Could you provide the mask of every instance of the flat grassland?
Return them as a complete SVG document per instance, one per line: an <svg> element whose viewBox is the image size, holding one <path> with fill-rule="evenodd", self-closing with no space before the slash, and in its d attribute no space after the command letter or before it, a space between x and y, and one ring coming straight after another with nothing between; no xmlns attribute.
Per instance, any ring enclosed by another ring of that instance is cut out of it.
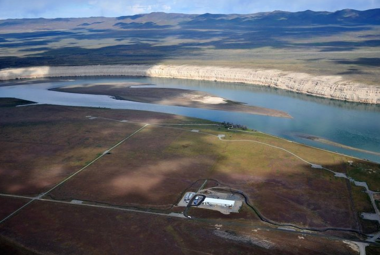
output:
<svg viewBox="0 0 380 255"><path fill-rule="evenodd" d="M66 112L68 119L63 120L59 117L65 117L52 114L47 119L42 118L38 120L27 120L16 123L4 123L3 120L6 119L6 111L2 111L0 131L1 136L0 157L1 164L0 169L0 192L5 193L28 195L33 195L41 193L45 190L66 177L74 171L79 169L84 166L98 155L137 129L140 125L134 125L126 126L119 123L110 123L106 128L103 121L86 123L85 115L80 119L69 118L70 113Z"/></svg>
<svg viewBox="0 0 380 255"><path fill-rule="evenodd" d="M51 193L52 198L66 200L77 199L111 204L148 207L154 209L170 209L176 202L183 191L199 179L215 179L229 186L244 192L264 215L275 221L283 223L292 223L303 226L314 227L336 227L356 229L358 225L356 215L351 203L349 189L350 184L343 179L335 178L332 174L325 171L313 169L308 165L286 152L260 144L256 144L248 142L223 142L214 136L165 127L151 127L144 129L94 165ZM230 134L228 139L241 139L240 134ZM327 153L323 157L327 160L333 160L333 154ZM347 162L348 158L341 156L337 159L341 162ZM311 153L319 153L316 149Z"/></svg>
<svg viewBox="0 0 380 255"><path fill-rule="evenodd" d="M29 201L26 199L15 198L9 197L0 197L0 205L1 203L0 212L0 218L2 219L6 217L13 212L25 204L25 203Z"/></svg>
<svg viewBox="0 0 380 255"><path fill-rule="evenodd" d="M88 171L84 171L75 178L52 192L51 196L60 199L69 199L73 198L121 205L148 206L152 208L163 207L169 209L180 196L183 191L199 179L207 178L218 158L218 153L214 152L213 146L201 142L205 136L186 131L168 128L154 127L147 127L126 142L113 150L111 154L106 156L98 163L89 167ZM196 148L189 148L190 154L182 153L186 148L176 151L171 150L171 145L179 140L195 144Z"/></svg>
<svg viewBox="0 0 380 255"><path fill-rule="evenodd" d="M98 208L88 208L80 206L47 202L37 201L0 227L1 239L9 240L17 237L17 241L22 247L26 247L35 252L46 254L182 254L282 254L288 255L295 254L357 254L348 245L339 240L329 239L316 236L305 236L295 233L276 231L269 231L265 229L230 225L224 226L211 222L193 221L162 216ZM29 219L26 226L24 219Z"/></svg>
<svg viewBox="0 0 380 255"><path fill-rule="evenodd" d="M106 150L141 127L141 124L126 124L104 120L90 121L85 116L95 111L84 108L64 108L52 106L32 106L34 107L6 108L1 108L0 115L0 193L6 193L24 195L34 195L39 194L89 163ZM149 120L153 122L160 121L161 117L170 122L176 118L181 119L180 117L164 116L159 114L149 118L149 114L135 114L122 116L128 118L135 116L138 121ZM106 112L111 113L107 110L94 110L101 115ZM110 116L118 116L119 111L115 111Z"/></svg>
<svg viewBox="0 0 380 255"><path fill-rule="evenodd" d="M257 132L229 131L211 122L172 115L148 112L39 105L37 106L0 108L0 132L2 141L0 145L0 193L34 195L46 192L60 182L65 181L0 225L0 239L4 237L5 243L14 242L41 253L74 253L89 252L93 254L121 253L126 250L134 251L138 254L151 252L192 254L199 251L222 254L250 254L254 253L265 254L297 254L301 251L311 254L349 254L354 252L341 242L302 234L273 231L270 224L261 222L250 207L243 206L241 213L229 217L198 209L191 209L188 215L195 216L195 221L154 214L159 213L182 212L184 208L174 207L186 190L196 191L206 179L210 179L207 188L219 185L241 191L248 197L249 203L268 219L275 222L322 229L328 227L349 229L367 233L372 232L379 227L373 222L359 219L359 214L372 209L370 202L361 189L323 169L316 169L288 152L267 145L272 145L286 149L308 161L342 173L355 173L358 181L366 180L373 191L379 188L379 165L363 161L298 144ZM4 216L23 204L16 199L2 198L6 209L0 211ZM74 205L71 200L82 200L84 204ZM351 234L329 232L328 234L339 236ZM219 140L218 134L224 134L226 138ZM65 179L72 173L78 173L70 179ZM125 210L138 209L140 213ZM354 160L352 167L346 162ZM256 228L265 228L269 231L263 231ZM97 162L89 163L98 157ZM108 209L98 207L112 206Z"/></svg>

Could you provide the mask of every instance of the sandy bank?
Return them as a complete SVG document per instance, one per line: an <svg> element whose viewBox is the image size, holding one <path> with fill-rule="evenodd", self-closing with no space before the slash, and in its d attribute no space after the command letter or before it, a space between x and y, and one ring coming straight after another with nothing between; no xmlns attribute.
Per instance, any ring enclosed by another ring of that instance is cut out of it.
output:
<svg viewBox="0 0 380 255"><path fill-rule="evenodd" d="M0 80L7 80L27 78L89 76L139 76L171 78L202 80L225 82L238 82L250 84L267 86L315 96L347 101L374 104L380 104L380 86L374 86L356 83L346 80L339 76L314 76L303 73L293 73L277 70L251 69L218 67L184 66L162 65L110 65L104 66L98 65L96 66L77 66L55 67L39 67L8 69L4 69L0 71Z"/></svg>
<svg viewBox="0 0 380 255"><path fill-rule="evenodd" d="M130 85L121 86L120 84L114 85L115 84L95 85L91 84L82 86L78 85L53 89L51 90L64 92L85 94L108 95L120 100L124 100L155 104L179 106L197 108L238 112L242 112L252 114L264 115L278 117L291 118L291 116L285 112L277 110L254 106L251 106L231 101L225 99L208 93L191 90L168 88L134 88Z"/></svg>
<svg viewBox="0 0 380 255"><path fill-rule="evenodd" d="M346 149L362 152L380 156L380 153L372 151L361 149L349 146L335 142L319 137L308 135L298 135L298 137L326 144Z"/></svg>

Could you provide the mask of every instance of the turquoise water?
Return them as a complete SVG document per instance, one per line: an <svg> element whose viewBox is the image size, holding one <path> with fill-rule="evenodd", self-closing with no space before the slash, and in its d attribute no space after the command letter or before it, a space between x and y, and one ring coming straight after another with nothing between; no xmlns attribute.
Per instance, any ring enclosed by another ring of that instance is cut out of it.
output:
<svg viewBox="0 0 380 255"><path fill-rule="evenodd" d="M177 114L186 116L202 118L217 121L227 121L248 126L250 128L298 142L333 151L373 161L380 163L380 156L332 146L300 138L298 135L303 134L321 137L348 146L380 153L380 106L344 102L313 97L286 91L264 87L233 83L227 83L157 78L110 78L83 78L72 80L53 79L34 84L0 87L0 97L14 97L34 101L40 103L63 105L102 107L121 109L145 110ZM253 105L285 111L291 115L294 119L289 119L232 112L218 111L171 106L165 106L115 100L107 96L73 94L50 91L46 89L77 84L100 83L103 82L137 82L153 84L159 87L182 88L203 91L231 100Z"/></svg>

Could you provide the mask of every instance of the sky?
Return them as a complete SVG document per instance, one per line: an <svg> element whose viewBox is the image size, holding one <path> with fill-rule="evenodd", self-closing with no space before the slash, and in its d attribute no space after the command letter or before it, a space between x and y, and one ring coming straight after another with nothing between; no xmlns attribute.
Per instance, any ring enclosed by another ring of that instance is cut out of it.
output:
<svg viewBox="0 0 380 255"><path fill-rule="evenodd" d="M46 18L89 17L101 16L110 17L114 17L144 13L157 12L186 13L197 14L210 13L225 14L234 13L243 14L278 10L287 11L302 11L306 10L321 11L334 11L349 8L351 9L364 10L376 8L380 8L380 0L0 0L0 19L15 18L37 18L41 17Z"/></svg>

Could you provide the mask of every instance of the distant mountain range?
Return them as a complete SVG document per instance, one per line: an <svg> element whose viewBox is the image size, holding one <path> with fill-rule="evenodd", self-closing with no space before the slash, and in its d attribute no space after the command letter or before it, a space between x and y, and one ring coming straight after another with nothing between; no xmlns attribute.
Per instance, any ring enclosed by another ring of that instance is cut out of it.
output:
<svg viewBox="0 0 380 255"><path fill-rule="evenodd" d="M323 74L354 75L360 77L370 77L368 69L373 68L372 80L377 83L379 75L377 70L380 63L379 51L380 47L380 9L361 11L347 9L335 12L316 12L312 11L294 12L279 11L251 14L204 14L200 15L188 14L164 13L159 12L112 18L100 17L43 19L14 19L0 20L0 68L33 66L92 65L101 63L110 65L119 64L153 64L172 61L178 63L204 63L208 61L208 65L247 66L284 69L297 71L301 68L306 72L310 72L312 66L319 74L322 67ZM281 55L276 55L279 51L288 54L287 63ZM357 52L370 52L366 55L346 55ZM318 56L313 53L329 53L327 61L326 55ZM271 49L278 52L273 56ZM364 56L356 59L355 56Z"/></svg>
<svg viewBox="0 0 380 255"><path fill-rule="evenodd" d="M231 27L250 28L257 26L285 26L332 25L359 26L357 25L380 25L380 9L374 9L363 11L348 9L332 12L317 12L308 10L300 12L294 12L276 11L242 15L238 14L231 14L227 15L221 14L211 14L207 13L201 15L166 13L159 12L147 14L142 14L130 16L124 16L116 18L95 17L85 18L68 18L46 19L42 18L36 19L14 19L0 20L0 29L25 29L32 28L37 30L64 29L80 29L84 28L91 29L136 29L185 28L205 28L209 29L216 28L227 28Z"/></svg>

